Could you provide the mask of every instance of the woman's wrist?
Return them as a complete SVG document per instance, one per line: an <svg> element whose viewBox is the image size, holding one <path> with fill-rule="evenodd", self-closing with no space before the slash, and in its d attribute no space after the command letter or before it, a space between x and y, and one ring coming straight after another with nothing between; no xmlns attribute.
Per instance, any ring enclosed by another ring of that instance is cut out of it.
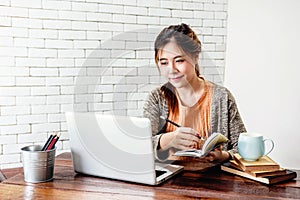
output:
<svg viewBox="0 0 300 200"><path fill-rule="evenodd" d="M160 148L160 150L164 150L163 151L168 149L171 148L171 142L173 137L173 133L171 132L167 132L169 133L163 133L160 138L159 140L159 144L158 144Z"/></svg>

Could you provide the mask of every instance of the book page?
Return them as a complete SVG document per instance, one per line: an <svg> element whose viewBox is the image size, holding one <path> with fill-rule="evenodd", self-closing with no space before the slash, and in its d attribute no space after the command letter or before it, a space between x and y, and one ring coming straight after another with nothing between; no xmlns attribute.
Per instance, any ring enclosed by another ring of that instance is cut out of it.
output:
<svg viewBox="0 0 300 200"><path fill-rule="evenodd" d="M201 157L203 155L202 150L192 149L190 150L184 150L175 152L175 154L173 155L178 156L186 156L197 157Z"/></svg>
<svg viewBox="0 0 300 200"><path fill-rule="evenodd" d="M203 157L205 156L218 145L224 143L228 141L228 138L223 135L220 133L214 133L208 137L203 146L202 149L197 149L199 150L194 149L178 151L173 155L175 156L186 156L199 157Z"/></svg>
<svg viewBox="0 0 300 200"><path fill-rule="evenodd" d="M219 133L213 133L205 142L202 148L202 151L206 153L210 151L216 147L217 147L218 144L221 144L227 142L228 140L225 136Z"/></svg>

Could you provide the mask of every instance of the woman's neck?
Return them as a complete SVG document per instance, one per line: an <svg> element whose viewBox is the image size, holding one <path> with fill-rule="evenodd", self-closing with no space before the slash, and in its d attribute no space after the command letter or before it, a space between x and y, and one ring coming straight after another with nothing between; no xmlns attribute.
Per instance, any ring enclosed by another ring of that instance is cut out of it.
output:
<svg viewBox="0 0 300 200"><path fill-rule="evenodd" d="M184 106L191 107L196 104L201 97L204 91L204 80L200 78L197 77L196 79L191 82L185 87L180 88L176 88L178 96L179 96L181 103Z"/></svg>

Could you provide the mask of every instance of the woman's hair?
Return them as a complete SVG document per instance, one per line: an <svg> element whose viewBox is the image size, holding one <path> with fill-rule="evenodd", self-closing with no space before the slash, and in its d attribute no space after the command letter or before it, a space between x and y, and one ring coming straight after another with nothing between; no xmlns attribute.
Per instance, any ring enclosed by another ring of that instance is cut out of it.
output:
<svg viewBox="0 0 300 200"><path fill-rule="evenodd" d="M159 55L166 44L174 40L178 47L189 56L193 58L200 55L199 54L201 51L201 43L194 31L186 24L183 23L179 25L172 25L163 29L156 38L154 46L155 52L155 61L158 66ZM178 113L178 104L174 90L174 87L168 82L161 87L164 96L167 101L170 111L174 113ZM195 66L195 72L197 76L200 76L200 71L198 63Z"/></svg>
<svg viewBox="0 0 300 200"><path fill-rule="evenodd" d="M156 64L158 64L159 54L166 44L167 44L172 41L174 41L183 52L187 53L190 57L195 58L193 57L198 56L201 51L201 43L197 36L191 28L187 25L183 23L179 25L172 25L163 29L156 38L154 46L155 52L155 60ZM195 71L198 77L199 75L200 77L200 72L198 63L195 66Z"/></svg>

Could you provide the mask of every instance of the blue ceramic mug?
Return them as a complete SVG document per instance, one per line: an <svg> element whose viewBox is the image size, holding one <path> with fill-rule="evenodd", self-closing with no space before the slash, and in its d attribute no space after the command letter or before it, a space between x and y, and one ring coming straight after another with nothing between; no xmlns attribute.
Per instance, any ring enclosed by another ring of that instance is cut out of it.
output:
<svg viewBox="0 0 300 200"><path fill-rule="evenodd" d="M254 161L262 157L263 156L267 155L273 150L274 146L274 142L270 139L264 139L262 135L257 133L242 133L239 135L238 144L238 152L243 159L249 161ZM267 151L265 150L265 146L266 142L270 142L271 145L269 150Z"/></svg>

